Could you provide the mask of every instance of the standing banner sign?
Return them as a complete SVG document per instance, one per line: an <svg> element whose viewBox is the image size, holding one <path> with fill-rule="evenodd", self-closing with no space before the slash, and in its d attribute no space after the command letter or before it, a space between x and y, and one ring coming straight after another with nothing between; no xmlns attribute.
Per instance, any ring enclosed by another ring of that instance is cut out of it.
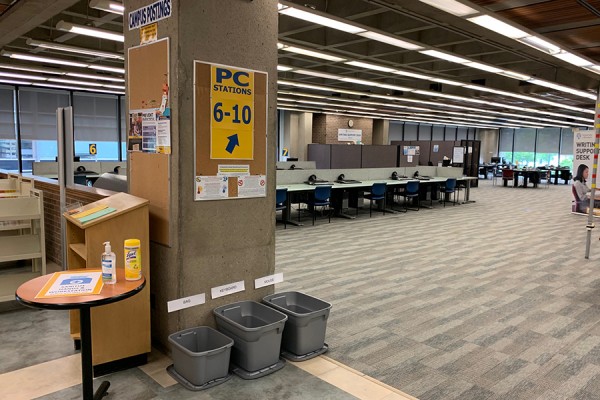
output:
<svg viewBox="0 0 600 400"><path fill-rule="evenodd" d="M587 130L573 129L573 150L574 154L573 161L573 169L572 173L574 178L580 164L584 164L588 166L589 170L588 187L592 181L592 177L594 153L595 135L595 130Z"/></svg>
<svg viewBox="0 0 600 400"><path fill-rule="evenodd" d="M267 73L238 67L195 61L194 68L194 105L195 131L194 135L195 165L194 201L259 197L266 197L267 95Z"/></svg>

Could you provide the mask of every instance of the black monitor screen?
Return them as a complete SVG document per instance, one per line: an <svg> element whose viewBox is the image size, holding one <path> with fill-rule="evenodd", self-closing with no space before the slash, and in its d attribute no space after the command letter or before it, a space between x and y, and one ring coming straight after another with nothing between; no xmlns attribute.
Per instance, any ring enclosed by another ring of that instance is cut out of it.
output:
<svg viewBox="0 0 600 400"><path fill-rule="evenodd" d="M501 158L499 157L491 157L491 163L499 163L501 162Z"/></svg>
<svg viewBox="0 0 600 400"><path fill-rule="evenodd" d="M444 160L442 160L442 166L446 167L449 166L450 166L450 161L452 160L446 159Z"/></svg>

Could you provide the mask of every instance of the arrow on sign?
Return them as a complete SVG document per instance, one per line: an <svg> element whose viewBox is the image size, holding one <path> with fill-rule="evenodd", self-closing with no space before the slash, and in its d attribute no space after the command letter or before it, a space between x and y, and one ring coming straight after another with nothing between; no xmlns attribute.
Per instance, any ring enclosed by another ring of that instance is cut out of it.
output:
<svg viewBox="0 0 600 400"><path fill-rule="evenodd" d="M235 134L228 137L229 143L227 144L226 151L232 154L235 148L235 146L239 146L238 134Z"/></svg>

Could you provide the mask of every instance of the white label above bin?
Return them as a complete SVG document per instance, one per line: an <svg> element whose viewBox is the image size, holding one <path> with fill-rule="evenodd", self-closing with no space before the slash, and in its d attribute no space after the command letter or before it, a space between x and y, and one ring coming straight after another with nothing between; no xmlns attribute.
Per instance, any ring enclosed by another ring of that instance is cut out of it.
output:
<svg viewBox="0 0 600 400"><path fill-rule="evenodd" d="M204 304L205 302L205 294L203 293L201 294L195 295L170 301L167 304L169 313L172 312L177 311L194 306Z"/></svg>
<svg viewBox="0 0 600 400"><path fill-rule="evenodd" d="M256 279L255 280L255 289L261 288L267 286L283 282L283 273L278 273L276 274L267 276Z"/></svg>
<svg viewBox="0 0 600 400"><path fill-rule="evenodd" d="M211 289L211 298L213 299L221 297L235 293L245 291L245 285L243 280L238 282L232 283L212 288Z"/></svg>

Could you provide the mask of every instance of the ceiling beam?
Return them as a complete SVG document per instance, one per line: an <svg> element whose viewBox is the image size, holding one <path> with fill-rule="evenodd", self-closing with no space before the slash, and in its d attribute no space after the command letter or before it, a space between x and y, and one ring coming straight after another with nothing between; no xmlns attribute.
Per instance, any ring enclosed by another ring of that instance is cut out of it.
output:
<svg viewBox="0 0 600 400"><path fill-rule="evenodd" d="M5 46L21 36L23 36L33 29L42 24L64 10L76 4L79 0L56 0L52 1L42 0L21 0L3 14L0 18L0 47Z"/></svg>

